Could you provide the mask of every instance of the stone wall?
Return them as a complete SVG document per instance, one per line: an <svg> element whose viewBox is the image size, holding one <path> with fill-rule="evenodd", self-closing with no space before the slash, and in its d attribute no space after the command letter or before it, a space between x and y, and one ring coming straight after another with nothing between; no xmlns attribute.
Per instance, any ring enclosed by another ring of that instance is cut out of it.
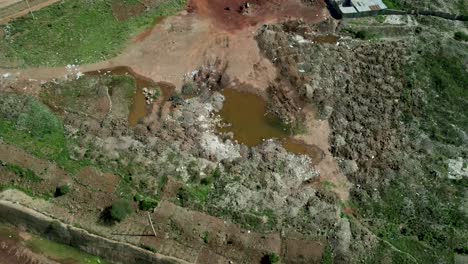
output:
<svg viewBox="0 0 468 264"><path fill-rule="evenodd" d="M0 201L0 222L8 223L17 226L24 226L29 231L43 236L53 241L71 246L93 255L99 256L112 263L121 264L182 264L187 262L148 251L137 247L133 245L112 240L92 234L83 229L77 228L60 222L54 219L24 206L6 201Z"/></svg>

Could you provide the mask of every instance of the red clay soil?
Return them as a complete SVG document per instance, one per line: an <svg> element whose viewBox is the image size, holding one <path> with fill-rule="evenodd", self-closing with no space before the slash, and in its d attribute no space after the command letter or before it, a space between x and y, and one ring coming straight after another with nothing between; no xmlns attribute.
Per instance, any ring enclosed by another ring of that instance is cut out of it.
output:
<svg viewBox="0 0 468 264"><path fill-rule="evenodd" d="M112 9L114 17L119 21L124 21L132 17L138 16L146 10L146 6L141 3L139 3L132 5L126 4L123 2L114 2L112 5Z"/></svg>
<svg viewBox="0 0 468 264"><path fill-rule="evenodd" d="M308 22L316 22L321 15L321 11L324 6L322 4L311 7L303 5L299 0L252 0L248 1L244 0L191 0L188 7L188 12L196 12L199 16L212 19L215 25L226 30L233 31L242 29L250 26L254 26L263 23L268 23L287 20L291 18L301 18ZM247 2L249 7L247 9Z"/></svg>

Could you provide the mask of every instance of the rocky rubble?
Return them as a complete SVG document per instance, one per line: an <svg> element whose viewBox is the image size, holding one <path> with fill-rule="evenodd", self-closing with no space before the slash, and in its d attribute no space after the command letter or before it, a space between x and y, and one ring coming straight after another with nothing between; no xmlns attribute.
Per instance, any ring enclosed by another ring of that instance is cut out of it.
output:
<svg viewBox="0 0 468 264"><path fill-rule="evenodd" d="M145 87L142 90L142 92L145 97L145 101L147 105L149 105L153 103L155 99L159 96L159 91L155 89L149 89Z"/></svg>

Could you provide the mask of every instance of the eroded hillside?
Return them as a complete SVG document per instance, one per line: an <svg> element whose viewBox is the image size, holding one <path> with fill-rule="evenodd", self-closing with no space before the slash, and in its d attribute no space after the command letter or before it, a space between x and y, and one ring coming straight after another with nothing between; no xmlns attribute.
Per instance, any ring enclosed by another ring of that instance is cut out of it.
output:
<svg viewBox="0 0 468 264"><path fill-rule="evenodd" d="M57 31L54 25L40 30L49 31L51 45L59 48L40 53L48 45L39 41L37 47L28 50L24 46L36 32L27 31L34 25L58 19L73 28L97 14L80 9L85 1L59 3L37 12L37 20L24 18L4 26L0 50L7 50L0 58L0 173L1 199L19 203L60 221L116 241L125 242L165 256L176 263L462 263L467 257L468 224L467 183L467 60L466 23L427 16L383 16L337 20L331 17L323 1L233 1L227 4L219 0L175 1L112 1L96 2L119 35L106 55L99 58L91 55L100 48L109 32L67 50L58 40L69 31ZM74 244L53 225L41 234L66 244ZM417 8L440 8L436 3L412 3ZM444 4L442 12L455 12L463 6ZM164 14L171 15L149 27L147 22ZM100 33L102 25L90 25L90 32ZM119 263L118 256L102 255L104 259ZM80 8L77 18L70 13L68 8ZM402 8L410 8L408 3L394 0ZM36 65L52 65L57 67L31 68Z"/></svg>

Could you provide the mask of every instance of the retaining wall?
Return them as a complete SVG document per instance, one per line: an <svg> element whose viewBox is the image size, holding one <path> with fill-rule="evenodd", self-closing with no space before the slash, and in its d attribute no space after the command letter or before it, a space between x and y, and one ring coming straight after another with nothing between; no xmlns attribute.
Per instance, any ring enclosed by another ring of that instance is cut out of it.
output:
<svg viewBox="0 0 468 264"><path fill-rule="evenodd" d="M72 246L92 255L99 256L112 263L121 264L187 264L188 262L148 251L127 243L119 242L92 234L83 229L77 228L63 223L36 211L18 204L7 201L0 201L0 222L4 222L17 226L24 226L29 231L36 233L56 242Z"/></svg>
<svg viewBox="0 0 468 264"><path fill-rule="evenodd" d="M438 17L451 20L468 21L468 15L464 15L454 14L436 11L424 10L403 10L387 9L382 10L369 12L365 12L349 14L342 14L343 18L351 18L366 17L382 15L414 15L431 16Z"/></svg>

